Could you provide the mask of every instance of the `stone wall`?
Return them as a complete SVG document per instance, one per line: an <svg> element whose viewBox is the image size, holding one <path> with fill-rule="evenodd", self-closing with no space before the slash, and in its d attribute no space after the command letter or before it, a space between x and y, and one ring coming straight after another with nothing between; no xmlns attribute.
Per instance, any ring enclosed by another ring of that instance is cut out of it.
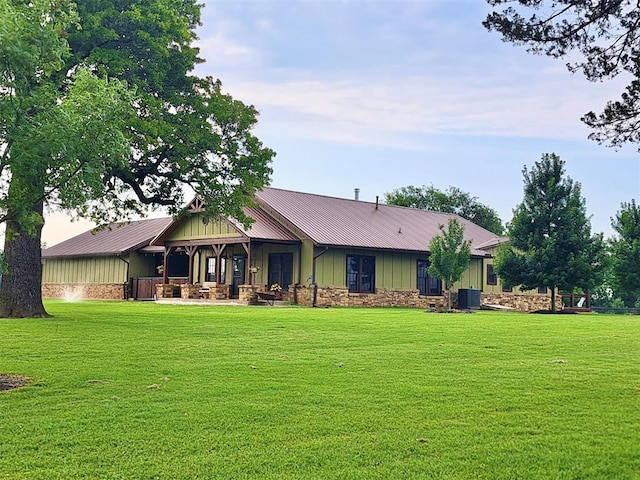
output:
<svg viewBox="0 0 640 480"><path fill-rule="evenodd" d="M412 290L376 289L376 293L349 293L347 287L327 286L318 286L316 296L316 306L321 307L337 306L350 307L406 307L432 309L441 309L447 307L447 296L427 296L419 295L418 289ZM292 301L302 305L313 306L314 289L303 285L297 285Z"/></svg>
<svg viewBox="0 0 640 480"><path fill-rule="evenodd" d="M481 293L481 303L484 305L498 305L515 309L519 311L529 312L537 310L547 310L550 308L551 300L550 294L522 293ZM560 295L556 295L556 308L561 311L562 303Z"/></svg>
<svg viewBox="0 0 640 480"><path fill-rule="evenodd" d="M125 298L125 292L126 284L111 283L107 284L66 283L64 284L54 284L42 284L42 296L46 298L89 299L100 299L121 300Z"/></svg>
<svg viewBox="0 0 640 480"><path fill-rule="evenodd" d="M239 296L238 300L241 302L246 302L249 304L258 304L256 292L261 290L261 287L258 285L251 285L245 284L247 285L239 285Z"/></svg>
<svg viewBox="0 0 640 480"><path fill-rule="evenodd" d="M440 310L447 308L448 299L446 290L441 296L428 296L420 295L418 290L399 290L379 288L373 294L349 293L347 287L331 286L318 286L316 296L316 306L321 307L337 306L350 307L405 307ZM493 294L481 293L481 304L491 304L503 306L526 312L549 308L550 295L511 293L499 293ZM290 286L291 302L308 306L313 306L314 288L303 285L297 285L293 293L294 286ZM452 307L457 307L457 292L452 292ZM558 295L557 308L562 309L560 297Z"/></svg>

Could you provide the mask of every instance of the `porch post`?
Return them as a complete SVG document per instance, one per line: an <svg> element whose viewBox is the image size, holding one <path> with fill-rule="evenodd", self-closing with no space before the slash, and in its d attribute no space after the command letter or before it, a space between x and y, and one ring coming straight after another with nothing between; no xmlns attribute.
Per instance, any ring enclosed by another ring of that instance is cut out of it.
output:
<svg viewBox="0 0 640 480"><path fill-rule="evenodd" d="M220 285L221 283L221 261L222 257L221 255L221 251L218 251L214 253L216 253L215 272L215 279L216 285Z"/></svg>
<svg viewBox="0 0 640 480"><path fill-rule="evenodd" d="M168 257L172 251L173 247L169 247L165 246L164 248L163 261L163 284L167 284L168 282Z"/></svg>
<svg viewBox="0 0 640 480"><path fill-rule="evenodd" d="M252 285L252 277L250 268L252 259L251 258L251 247L250 240L249 242L243 243L242 244L243 247L247 255L247 260L245 266L245 283L248 285Z"/></svg>
<svg viewBox="0 0 640 480"><path fill-rule="evenodd" d="M186 246L185 249L187 254L189 258L188 262L188 279L187 283L189 284L193 284L193 270L194 256L196 252L198 247L196 246Z"/></svg>
<svg viewBox="0 0 640 480"><path fill-rule="evenodd" d="M221 285L221 265L222 255L226 247L226 244L216 245L212 245L214 253L216 257L215 270L215 281L217 285Z"/></svg>

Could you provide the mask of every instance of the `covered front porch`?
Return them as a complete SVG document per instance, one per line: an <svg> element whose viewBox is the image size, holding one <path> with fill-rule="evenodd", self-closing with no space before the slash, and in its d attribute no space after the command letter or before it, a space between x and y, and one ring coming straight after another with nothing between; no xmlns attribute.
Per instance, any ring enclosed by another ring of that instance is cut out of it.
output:
<svg viewBox="0 0 640 480"><path fill-rule="evenodd" d="M151 242L152 246L162 248L162 263L159 267L163 281L156 286L156 299L179 298L185 300L207 300L214 301L235 300L248 303L254 302L258 292L274 290L281 291L283 299L293 301L289 292L291 286L300 281L301 243L299 239L273 221L259 209L248 209L248 213L255 221L249 229L232 220L224 217L212 218L207 216L202 202L196 198L186 210L186 214L172 223Z"/></svg>
<svg viewBox="0 0 640 480"><path fill-rule="evenodd" d="M156 285L155 299L179 298L186 300L235 300L248 303L255 303L258 292L278 291L281 300L296 302L293 293L294 276L297 271L294 264L300 253L299 246L289 243L271 243L242 238L220 240L212 239L202 240L166 241L161 268L162 282Z"/></svg>

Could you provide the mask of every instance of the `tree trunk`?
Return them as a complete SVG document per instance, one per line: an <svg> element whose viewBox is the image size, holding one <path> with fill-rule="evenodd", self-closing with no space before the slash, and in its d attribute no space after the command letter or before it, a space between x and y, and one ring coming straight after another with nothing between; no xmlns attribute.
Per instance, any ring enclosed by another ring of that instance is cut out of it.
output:
<svg viewBox="0 0 640 480"><path fill-rule="evenodd" d="M556 288L554 287L550 287L551 289L551 312L555 313L556 311Z"/></svg>
<svg viewBox="0 0 640 480"><path fill-rule="evenodd" d="M16 318L29 317L46 317L50 316L45 310L42 300L41 282L42 278L41 249L41 238L42 224L36 226L34 234L30 235L22 226L18 220L7 220L6 227L4 254L7 270L3 276L0 291L0 317L12 317ZM32 211L42 216L44 203L40 202Z"/></svg>

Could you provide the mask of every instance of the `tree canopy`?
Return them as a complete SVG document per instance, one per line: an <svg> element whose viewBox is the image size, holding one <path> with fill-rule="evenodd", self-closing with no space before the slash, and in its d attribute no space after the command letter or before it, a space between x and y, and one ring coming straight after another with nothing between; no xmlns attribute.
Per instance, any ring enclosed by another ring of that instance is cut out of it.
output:
<svg viewBox="0 0 640 480"><path fill-rule="evenodd" d="M612 284L616 297L620 298L627 307L640 307L640 208L633 199L628 203L623 202L620 209L612 220L612 225L617 235L610 242L612 278Z"/></svg>
<svg viewBox="0 0 640 480"><path fill-rule="evenodd" d="M589 288L598 282L598 267L602 254L602 236L592 237L584 199L581 195L581 186L565 174L564 163L556 154L545 154L531 169L523 168L524 184L524 199L515 209L513 220L507 225L510 242L499 246L494 266L506 286L518 285L527 290L548 286L552 293L551 309L555 311L555 292L557 288L570 292L574 287Z"/></svg>
<svg viewBox="0 0 640 480"><path fill-rule="evenodd" d="M403 206L447 213L454 213L498 235L502 235L504 231L503 223L495 210L479 202L477 197L474 197L458 188L451 186L446 190L442 191L432 186L408 186L395 189L385 194L385 203L392 205Z"/></svg>
<svg viewBox="0 0 640 480"><path fill-rule="evenodd" d="M581 119L595 131L589 137L601 144L618 147L626 143L640 144L640 50L637 45L640 38L640 3L628 0L578 1L574 0L486 0L493 8L503 7L490 13L483 23L486 28L500 33L504 41L527 47L529 52L559 58L567 56L573 52L579 55L566 65L571 72L582 72L589 81L599 81L625 73L632 78L619 100L609 101L602 113L587 112Z"/></svg>
<svg viewBox="0 0 640 480"><path fill-rule="evenodd" d="M178 213L187 195L201 195L210 215L229 214L248 224L242 208L252 202L253 194L269 182L273 152L250 133L257 121L257 110L224 94L219 80L195 77L191 72L200 59L193 43L202 7L193 0L100 0L89 2L0 0L0 125L0 219L6 222L5 256L7 271L0 292L0 316L45 316L40 295L40 238L44 208L60 209L104 224L163 205L173 214Z"/></svg>
<svg viewBox="0 0 640 480"><path fill-rule="evenodd" d="M430 263L428 270L429 275L433 277L442 279L448 292L448 309L451 310L451 289L454 283L459 280L464 272L468 268L470 261L470 253L471 241L464 239L464 227L456 218L450 218L446 230L444 225L439 225L441 234L433 237L430 243L429 248L430 255L429 259Z"/></svg>

